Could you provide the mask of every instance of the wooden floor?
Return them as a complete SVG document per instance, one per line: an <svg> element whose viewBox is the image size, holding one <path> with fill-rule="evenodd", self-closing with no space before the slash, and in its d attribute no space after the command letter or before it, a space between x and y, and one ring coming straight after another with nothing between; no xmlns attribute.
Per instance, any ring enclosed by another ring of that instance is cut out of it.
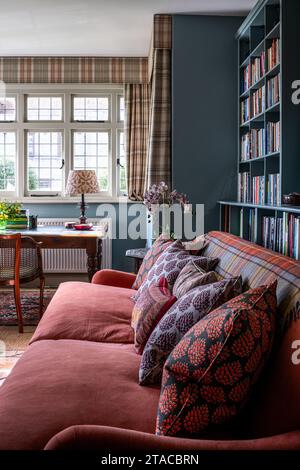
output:
<svg viewBox="0 0 300 470"><path fill-rule="evenodd" d="M0 386L2 385L16 363L22 355L28 344L33 334L36 327L34 326L24 326L24 334L18 334L18 326L0 326Z"/></svg>

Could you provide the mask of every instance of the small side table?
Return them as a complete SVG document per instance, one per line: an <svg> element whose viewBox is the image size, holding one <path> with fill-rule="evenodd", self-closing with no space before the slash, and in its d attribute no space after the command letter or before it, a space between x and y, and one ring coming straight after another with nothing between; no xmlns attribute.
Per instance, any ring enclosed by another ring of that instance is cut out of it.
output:
<svg viewBox="0 0 300 470"><path fill-rule="evenodd" d="M134 259L134 272L137 273L147 252L148 250L148 248L138 248L136 249L130 249L126 251L126 257L129 257Z"/></svg>

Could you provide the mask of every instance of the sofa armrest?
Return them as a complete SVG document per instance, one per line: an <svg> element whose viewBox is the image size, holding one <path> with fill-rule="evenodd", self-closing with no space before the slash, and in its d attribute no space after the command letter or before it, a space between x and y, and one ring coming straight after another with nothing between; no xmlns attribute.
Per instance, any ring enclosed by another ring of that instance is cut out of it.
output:
<svg viewBox="0 0 300 470"><path fill-rule="evenodd" d="M127 288L131 288L136 278L135 274L114 270L108 269L104 269L95 273L92 279L92 283L117 287Z"/></svg>
<svg viewBox="0 0 300 470"><path fill-rule="evenodd" d="M300 450L300 430L270 437L250 440L221 441L160 437L155 435L141 432L109 427L92 425L78 425L69 427L55 435L46 445L45 450L81 450L114 451L118 450L127 451L166 451L170 450L183 451L191 450L196 451L217 451L233 450L240 451L244 450L248 451L263 450Z"/></svg>

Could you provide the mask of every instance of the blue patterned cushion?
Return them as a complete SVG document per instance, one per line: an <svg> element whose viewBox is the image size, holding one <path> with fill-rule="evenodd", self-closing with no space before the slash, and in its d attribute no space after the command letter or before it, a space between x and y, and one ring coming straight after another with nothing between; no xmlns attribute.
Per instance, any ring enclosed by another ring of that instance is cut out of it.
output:
<svg viewBox="0 0 300 470"><path fill-rule="evenodd" d="M139 376L139 384L151 384L160 382L165 361L173 349L189 329L210 312L232 298L238 295L242 292L242 279L240 277L227 279L199 287L193 289L179 299L168 311L158 324L150 336L144 350L140 367Z"/></svg>

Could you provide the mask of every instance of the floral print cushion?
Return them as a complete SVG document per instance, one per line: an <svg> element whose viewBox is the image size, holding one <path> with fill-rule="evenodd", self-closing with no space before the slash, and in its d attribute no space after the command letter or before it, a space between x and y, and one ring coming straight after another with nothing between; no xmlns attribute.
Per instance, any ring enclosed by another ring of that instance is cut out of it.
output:
<svg viewBox="0 0 300 470"><path fill-rule="evenodd" d="M148 384L159 383L161 380L164 364L168 356L181 339L190 328L207 314L233 297L239 295L242 291L242 282L241 278L232 278L195 288L179 299L170 309L158 324L149 338L145 348L140 366L139 375L139 383L144 385Z"/></svg>
<svg viewBox="0 0 300 470"><path fill-rule="evenodd" d="M137 301L140 295L153 284L157 284L162 277L166 278L171 292L172 292L174 284L180 272L186 265L190 261L194 261L195 264L206 271L212 270L216 265L218 261L218 258L210 258L199 256L194 256L185 250L181 241L177 240L167 247L158 258L153 266L150 270L147 277L144 281L141 286L133 297L133 301Z"/></svg>
<svg viewBox="0 0 300 470"><path fill-rule="evenodd" d="M155 262L158 258L163 252L172 242L171 240L167 239L162 235L160 235L149 250L147 252L140 267L135 280L132 287L134 289L139 289L142 284L145 280L150 270L153 266Z"/></svg>
<svg viewBox="0 0 300 470"><path fill-rule="evenodd" d="M156 433L160 435L193 437L210 428L226 422L238 414L250 397L253 388L264 368L270 354L275 333L275 322L277 305L276 294L277 281L268 286L258 287L240 295L219 308L200 321L185 335L172 352L165 363L158 411Z"/></svg>

